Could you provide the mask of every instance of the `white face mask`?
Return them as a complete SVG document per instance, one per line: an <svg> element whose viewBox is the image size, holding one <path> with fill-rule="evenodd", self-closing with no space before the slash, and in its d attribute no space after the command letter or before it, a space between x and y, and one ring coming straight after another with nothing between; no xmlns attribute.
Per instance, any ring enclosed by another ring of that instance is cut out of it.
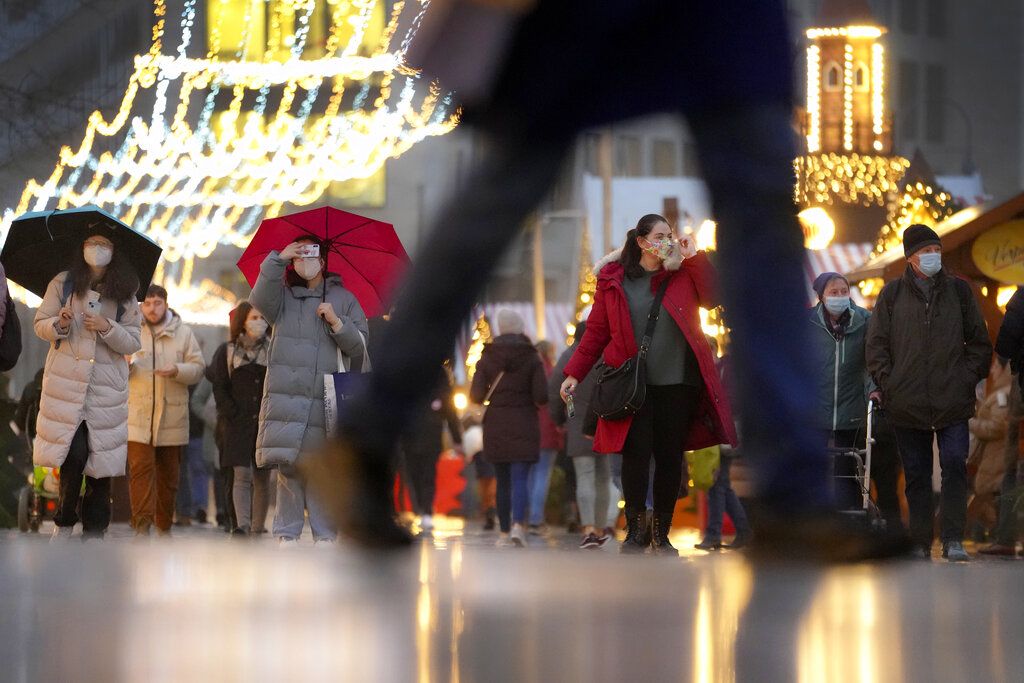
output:
<svg viewBox="0 0 1024 683"><path fill-rule="evenodd" d="M941 253L922 253L919 258L919 266L922 273L928 277L932 277L940 271L942 267L941 257Z"/></svg>
<svg viewBox="0 0 1024 683"><path fill-rule="evenodd" d="M824 305L828 312L834 316L838 316L842 314L850 308L850 297L825 297L824 301Z"/></svg>
<svg viewBox="0 0 1024 683"><path fill-rule="evenodd" d="M256 339L262 338L268 329L268 324L266 320L262 319L253 319L245 322L245 328L248 335L253 338Z"/></svg>
<svg viewBox="0 0 1024 683"><path fill-rule="evenodd" d="M110 264L112 257L112 251L109 247L96 245L86 245L83 250L84 259L88 265L95 267L104 267Z"/></svg>
<svg viewBox="0 0 1024 683"><path fill-rule="evenodd" d="M321 270L320 260L316 258L304 258L296 259L293 263L294 270L301 278L308 281L315 278L319 274Z"/></svg>

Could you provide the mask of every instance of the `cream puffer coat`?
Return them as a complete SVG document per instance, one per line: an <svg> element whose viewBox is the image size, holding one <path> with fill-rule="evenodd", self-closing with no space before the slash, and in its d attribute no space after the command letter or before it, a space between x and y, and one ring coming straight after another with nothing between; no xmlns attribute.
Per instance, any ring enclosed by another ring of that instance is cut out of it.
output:
<svg viewBox="0 0 1024 683"><path fill-rule="evenodd" d="M129 441L157 446L180 446L189 443L189 398L188 387L199 382L203 376L205 362L198 342L191 328L169 309L164 323L154 335L152 326L143 323L141 334L141 349L133 355L129 383L130 396L129 401L128 436ZM177 375L170 377L157 376L154 371L173 365L177 368Z"/></svg>
<svg viewBox="0 0 1024 683"><path fill-rule="evenodd" d="M139 350L141 314L136 300L121 302L124 310L120 321L116 322L118 302L101 299L101 312L113 325L105 335L84 329L85 299L76 295L71 297L71 308L75 316L68 334L60 334L57 329L64 283L68 276L65 271L52 280L34 319L34 330L37 336L51 345L44 367L42 394L33 449L34 463L41 466L60 467L67 457L71 441L80 424L85 421L89 430L89 457L85 469L85 475L98 478L124 475L127 455L128 365L124 357Z"/></svg>

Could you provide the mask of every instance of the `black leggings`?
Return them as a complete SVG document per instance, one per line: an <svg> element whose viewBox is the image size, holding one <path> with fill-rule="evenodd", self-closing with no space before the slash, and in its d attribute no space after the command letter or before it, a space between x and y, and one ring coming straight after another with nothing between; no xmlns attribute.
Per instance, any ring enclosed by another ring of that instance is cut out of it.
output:
<svg viewBox="0 0 1024 683"><path fill-rule="evenodd" d="M640 411L635 415L623 448L622 484L626 508L631 511L645 510L651 458L653 457L655 466L653 489L654 512L668 514L673 512L685 469L684 458L684 445L692 421L700 391L698 387L679 384L664 386L648 385L646 400Z"/></svg>
<svg viewBox="0 0 1024 683"><path fill-rule="evenodd" d="M89 455L88 429L86 423L82 422L78 427L71 442L67 456L60 470L60 482L57 509L54 519L56 525L62 527L74 526L80 519L83 525L83 536L103 536L110 523L111 513L111 478L94 478L83 474ZM83 477L85 481L84 492L82 488Z"/></svg>

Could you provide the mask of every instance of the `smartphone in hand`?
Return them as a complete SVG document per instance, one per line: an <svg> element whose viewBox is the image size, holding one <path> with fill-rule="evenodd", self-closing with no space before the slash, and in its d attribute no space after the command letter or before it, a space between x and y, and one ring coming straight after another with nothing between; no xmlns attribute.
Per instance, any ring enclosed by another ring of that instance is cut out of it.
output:
<svg viewBox="0 0 1024 683"><path fill-rule="evenodd" d="M87 312L94 315L99 314L101 308L100 299L100 294L94 290L90 290L86 295L85 307Z"/></svg>
<svg viewBox="0 0 1024 683"><path fill-rule="evenodd" d="M575 417L575 413L574 398L572 393L568 393L566 399L566 410L568 418L571 419Z"/></svg>

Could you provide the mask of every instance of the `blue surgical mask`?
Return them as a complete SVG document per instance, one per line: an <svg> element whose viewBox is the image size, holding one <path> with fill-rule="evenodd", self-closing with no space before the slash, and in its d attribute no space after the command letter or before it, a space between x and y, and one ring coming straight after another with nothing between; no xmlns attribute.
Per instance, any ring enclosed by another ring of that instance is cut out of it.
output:
<svg viewBox="0 0 1024 683"><path fill-rule="evenodd" d="M838 316L840 315L850 308L850 297L825 297L824 301L824 305L828 312L834 316Z"/></svg>
<svg viewBox="0 0 1024 683"><path fill-rule="evenodd" d="M919 262L919 266L922 273L927 277L931 277L938 273L942 268L941 253L934 252L932 253L924 253L920 255Z"/></svg>

